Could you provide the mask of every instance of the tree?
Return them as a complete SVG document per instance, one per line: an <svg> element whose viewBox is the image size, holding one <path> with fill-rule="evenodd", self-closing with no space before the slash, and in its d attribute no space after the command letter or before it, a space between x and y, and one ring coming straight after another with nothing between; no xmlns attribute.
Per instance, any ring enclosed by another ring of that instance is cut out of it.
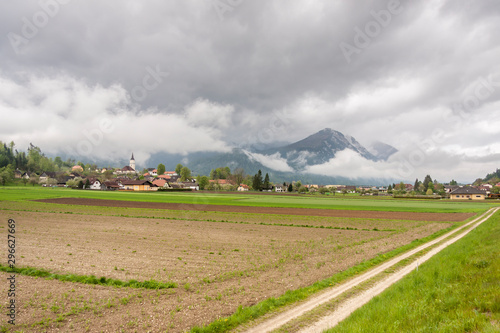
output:
<svg viewBox="0 0 500 333"><path fill-rule="evenodd" d="M337 188L335 187L330 187L330 190L333 195L335 195L336 194Z"/></svg>
<svg viewBox="0 0 500 333"><path fill-rule="evenodd" d="M295 187L296 191L298 191L298 189L302 186L301 181L297 181L299 182L296 182Z"/></svg>
<svg viewBox="0 0 500 333"><path fill-rule="evenodd" d="M406 187L404 182L402 180L399 185L399 191L402 193L406 193Z"/></svg>
<svg viewBox="0 0 500 333"><path fill-rule="evenodd" d="M420 183L417 177L416 179L413 187L414 191L417 191L418 189L419 183Z"/></svg>
<svg viewBox="0 0 500 333"><path fill-rule="evenodd" d="M429 188L426 192L427 195L433 195L433 190Z"/></svg>
<svg viewBox="0 0 500 333"><path fill-rule="evenodd" d="M59 167L57 168L61 168L62 167L64 162L62 161L61 157L57 156L56 158L55 156L54 163Z"/></svg>
<svg viewBox="0 0 500 333"><path fill-rule="evenodd" d="M14 179L14 169L11 163L5 167L1 168L0 169L0 182L3 186L4 185L10 182Z"/></svg>
<svg viewBox="0 0 500 333"><path fill-rule="evenodd" d="M87 178L85 183L85 187L83 188L87 189L90 188L90 182L88 178Z"/></svg>
<svg viewBox="0 0 500 333"><path fill-rule="evenodd" d="M185 181L193 177L191 175L191 170L187 167L183 166L180 171L181 181Z"/></svg>
<svg viewBox="0 0 500 333"><path fill-rule="evenodd" d="M232 175L232 177L234 181L235 184L239 186L243 181L245 178L245 172L243 168L238 168L236 169L235 169Z"/></svg>
<svg viewBox="0 0 500 333"><path fill-rule="evenodd" d="M431 177L429 176L431 175L426 175L426 176L423 182L424 188L424 192L428 192L427 191L429 187L429 184L432 184L433 182Z"/></svg>
<svg viewBox="0 0 500 333"><path fill-rule="evenodd" d="M33 185L31 186L35 186L36 183L37 185L39 181L39 177L35 175L36 176L31 176L29 179L29 183Z"/></svg>
<svg viewBox="0 0 500 333"><path fill-rule="evenodd" d="M206 176L198 176L197 179L198 185L199 183L200 190L204 190L207 186L209 183L209 178Z"/></svg>
<svg viewBox="0 0 500 333"><path fill-rule="evenodd" d="M268 189L272 186L270 186L270 181L268 173L266 173L263 184L262 188L266 190L270 190Z"/></svg>
<svg viewBox="0 0 500 333"><path fill-rule="evenodd" d="M104 178L107 180L113 179L113 171L108 169L109 170L106 170L103 174Z"/></svg>
<svg viewBox="0 0 500 333"><path fill-rule="evenodd" d="M179 165L178 163L175 169L175 171L179 176L183 167L182 164L179 163Z"/></svg>
<svg viewBox="0 0 500 333"><path fill-rule="evenodd" d="M288 186L287 192L288 191L289 192L293 192L293 185L290 183Z"/></svg>
<svg viewBox="0 0 500 333"><path fill-rule="evenodd" d="M325 193L329 192L328 188L324 187L323 187L319 189L319 193L322 194L327 194Z"/></svg>
<svg viewBox="0 0 500 333"><path fill-rule="evenodd" d="M164 164L160 163L157 167L157 174L159 175L163 175L165 172L166 171L165 166Z"/></svg>
<svg viewBox="0 0 500 333"><path fill-rule="evenodd" d="M252 184L252 188L257 191L260 191L262 188L262 184L263 182L262 177L262 173L260 169L259 169L257 174L254 175Z"/></svg>
<svg viewBox="0 0 500 333"><path fill-rule="evenodd" d="M308 192L308 188L304 186L301 186L298 190L299 193L304 193Z"/></svg>
<svg viewBox="0 0 500 333"><path fill-rule="evenodd" d="M458 185L457 180L456 182L453 178L450 182L450 185L454 186Z"/></svg>

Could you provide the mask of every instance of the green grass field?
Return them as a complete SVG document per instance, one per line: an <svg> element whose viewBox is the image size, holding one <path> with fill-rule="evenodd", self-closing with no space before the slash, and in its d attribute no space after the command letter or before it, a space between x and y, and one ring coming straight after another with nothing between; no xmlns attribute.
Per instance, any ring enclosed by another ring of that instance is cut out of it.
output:
<svg viewBox="0 0 500 333"><path fill-rule="evenodd" d="M419 270L415 271L355 312L350 317L328 332L496 332L500 331L500 256L500 212L496 214L458 242L451 245L422 265Z"/></svg>
<svg viewBox="0 0 500 333"><path fill-rule="evenodd" d="M357 197L337 195L324 197L319 195L314 196L262 195L234 193L223 194L219 193L201 193L197 192L183 193L175 192L171 193L161 192L142 193L126 192L109 192L76 190L65 188L22 187L6 187L0 188L0 201L19 201L70 197L75 198L87 198L132 201L182 203L189 204L246 206L330 209L380 211L411 212L434 212L438 213L461 212L482 212L500 203L495 201L475 202L460 202L445 200L416 200L394 199L390 197Z"/></svg>

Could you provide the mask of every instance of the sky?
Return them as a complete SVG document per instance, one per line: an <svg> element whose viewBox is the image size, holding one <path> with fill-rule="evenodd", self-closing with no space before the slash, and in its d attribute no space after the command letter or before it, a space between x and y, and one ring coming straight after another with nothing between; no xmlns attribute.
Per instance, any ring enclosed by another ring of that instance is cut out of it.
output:
<svg viewBox="0 0 500 333"><path fill-rule="evenodd" d="M327 163L311 167L308 172L349 177L393 175L401 179L423 179L427 173L442 182L453 179L470 182L500 167L500 6L496 0L415 1L249 0L108 1L54 0L0 2L0 141L14 141L19 149L25 150L31 142L50 155L62 154L90 159L127 159L133 150L138 165L145 165L152 155L163 152L181 154L211 151L228 152L232 147L296 141L327 127L352 136L365 146L376 140L395 146L400 151L385 162L368 162L347 150Z"/></svg>

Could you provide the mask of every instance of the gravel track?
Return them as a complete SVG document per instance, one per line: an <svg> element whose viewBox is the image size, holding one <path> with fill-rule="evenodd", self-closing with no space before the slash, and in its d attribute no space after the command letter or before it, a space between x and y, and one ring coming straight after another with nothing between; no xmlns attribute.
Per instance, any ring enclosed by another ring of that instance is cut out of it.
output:
<svg viewBox="0 0 500 333"><path fill-rule="evenodd" d="M472 228L462 233L458 233L469 225L476 224L475 227L485 221L500 208L493 208L479 217L448 233L388 261L361 275L330 289L323 293L310 299L293 308L263 322L244 332L251 333L260 333L269 332L278 328L284 325L290 321L323 304L330 301L358 285L381 273L392 266L409 257L419 252L436 244L453 235L457 234L455 237L445 242L418 259L419 264L424 262L443 249L466 235ZM323 318L311 326L299 331L305 333L316 332L321 332L326 329L334 326L344 319L348 317L352 312L366 303L384 290L416 268L416 263L413 262L394 273L368 290L353 298L344 300L334 312Z"/></svg>

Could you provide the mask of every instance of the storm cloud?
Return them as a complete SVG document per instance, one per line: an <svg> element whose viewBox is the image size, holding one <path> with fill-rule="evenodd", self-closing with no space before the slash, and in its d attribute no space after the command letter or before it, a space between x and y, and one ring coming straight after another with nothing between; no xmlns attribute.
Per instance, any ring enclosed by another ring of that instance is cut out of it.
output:
<svg viewBox="0 0 500 333"><path fill-rule="evenodd" d="M185 153L200 151L227 151L233 146L262 142L299 140L325 127L329 127L354 137L364 145L379 139L401 151L387 163L409 163L414 168L407 178L424 177L426 173L470 180L472 164L478 177L487 173L499 162L500 94L500 8L496 1L367 1L363 2L258 0L111 1L41 0L17 2L1 2L0 8L0 141L14 141L21 148L32 142L51 154L66 152L121 158L133 150L140 165L156 152ZM345 175L356 157L345 153L333 165ZM381 166L368 164L358 171L364 174ZM319 166L310 171L323 173Z"/></svg>

